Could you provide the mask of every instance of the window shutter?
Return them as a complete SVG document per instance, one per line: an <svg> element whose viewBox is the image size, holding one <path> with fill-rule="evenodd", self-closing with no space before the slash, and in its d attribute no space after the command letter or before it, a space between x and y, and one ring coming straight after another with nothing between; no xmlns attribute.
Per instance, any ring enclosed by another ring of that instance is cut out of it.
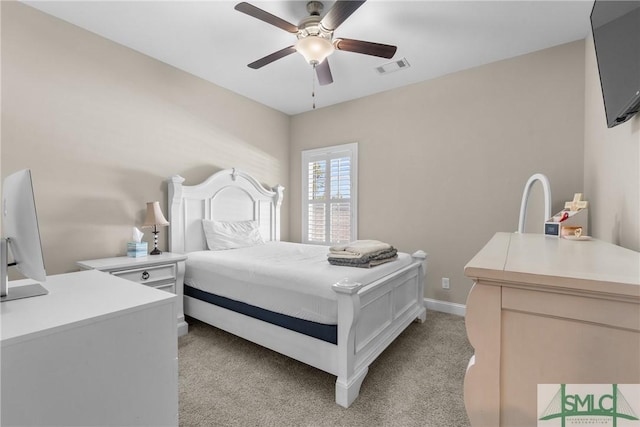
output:
<svg viewBox="0 0 640 427"><path fill-rule="evenodd" d="M302 208L303 216L303 242L309 243L326 244L345 243L356 239L356 216L357 144L349 144L341 146L329 147L321 149L303 151L302 155L303 175L303 204Z"/></svg>

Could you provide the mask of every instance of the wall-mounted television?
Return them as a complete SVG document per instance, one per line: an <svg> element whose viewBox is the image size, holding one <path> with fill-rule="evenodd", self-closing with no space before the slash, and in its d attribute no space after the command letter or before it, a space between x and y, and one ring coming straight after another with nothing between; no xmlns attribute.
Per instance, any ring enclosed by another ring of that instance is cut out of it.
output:
<svg viewBox="0 0 640 427"><path fill-rule="evenodd" d="M591 14L591 24L605 108L607 127L611 128L628 120L640 110L640 1L623 1L595 0Z"/></svg>

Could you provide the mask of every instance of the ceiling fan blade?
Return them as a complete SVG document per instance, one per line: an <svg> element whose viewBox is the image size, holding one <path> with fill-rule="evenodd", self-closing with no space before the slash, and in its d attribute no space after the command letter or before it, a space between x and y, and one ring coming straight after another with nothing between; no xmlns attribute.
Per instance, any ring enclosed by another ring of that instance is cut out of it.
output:
<svg viewBox="0 0 640 427"><path fill-rule="evenodd" d="M249 64L247 66L253 69L258 69L275 61L293 53L297 51L294 46L290 46L285 48L264 57Z"/></svg>
<svg viewBox="0 0 640 427"><path fill-rule="evenodd" d="M337 0L333 6L322 19L321 22L322 27L330 31L337 29L343 22L361 6L367 0Z"/></svg>
<svg viewBox="0 0 640 427"><path fill-rule="evenodd" d="M315 67L318 80L320 85L327 85L333 83L333 79L331 71L329 64L328 58L321 63Z"/></svg>
<svg viewBox="0 0 640 427"><path fill-rule="evenodd" d="M334 46L336 49L380 57L389 59L393 57L398 47L395 46L364 41L349 39L334 39Z"/></svg>
<svg viewBox="0 0 640 427"><path fill-rule="evenodd" d="M234 8L239 11L260 20L275 26L291 33L298 33L298 27L284 20L261 9L246 2L242 2L237 4Z"/></svg>

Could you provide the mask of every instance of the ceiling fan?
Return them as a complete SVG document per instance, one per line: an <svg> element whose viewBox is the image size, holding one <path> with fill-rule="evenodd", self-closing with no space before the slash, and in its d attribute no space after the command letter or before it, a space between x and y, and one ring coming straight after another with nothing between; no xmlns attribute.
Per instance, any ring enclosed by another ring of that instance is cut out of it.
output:
<svg viewBox="0 0 640 427"><path fill-rule="evenodd" d="M296 35L298 39L294 45L287 47L248 64L251 69L258 69L295 52L301 53L309 64L313 66L316 71L320 85L326 85L334 82L327 57L337 50L348 51L391 59L397 50L396 46L343 38L333 38L334 31L367 0L337 0L330 10L321 19L320 14L325 6L319 1L309 1L307 5L308 17L303 18L297 26L246 2L242 2L234 6L236 10L275 26Z"/></svg>

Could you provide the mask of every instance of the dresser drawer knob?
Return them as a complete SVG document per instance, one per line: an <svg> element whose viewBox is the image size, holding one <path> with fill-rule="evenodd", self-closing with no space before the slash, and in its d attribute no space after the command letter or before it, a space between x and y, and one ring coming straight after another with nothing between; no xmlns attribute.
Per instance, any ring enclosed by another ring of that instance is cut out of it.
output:
<svg viewBox="0 0 640 427"><path fill-rule="evenodd" d="M147 280L150 276L148 272L147 271L143 271L141 276L142 280Z"/></svg>

